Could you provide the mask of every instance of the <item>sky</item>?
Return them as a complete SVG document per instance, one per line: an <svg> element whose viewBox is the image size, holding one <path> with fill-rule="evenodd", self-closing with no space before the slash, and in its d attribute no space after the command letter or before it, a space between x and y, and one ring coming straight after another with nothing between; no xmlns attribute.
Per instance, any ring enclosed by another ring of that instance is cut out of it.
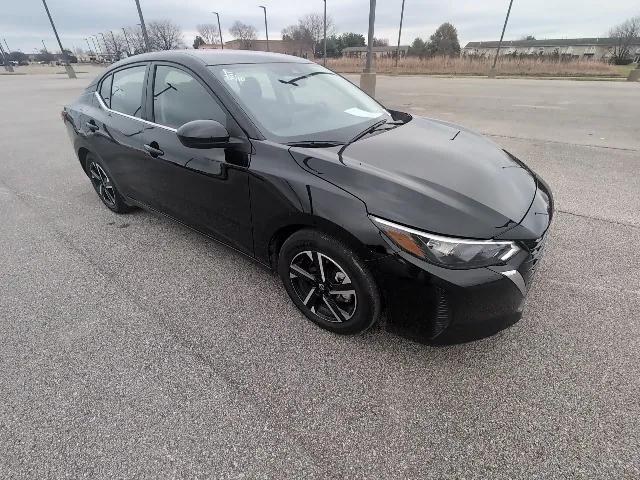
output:
<svg viewBox="0 0 640 480"><path fill-rule="evenodd" d="M605 37L610 27L640 13L640 0L515 0L505 36L506 40L517 39L529 34L539 38ZM270 39L280 38L280 31L288 25L297 23L298 18L306 13L322 12L323 0L140 0L146 22L163 19L170 19L179 24L184 32L185 45L192 44L199 23L215 23L214 9L219 12L225 41L231 38L227 30L236 19L252 25L258 29L259 38L264 38L264 23L262 10L257 5L267 5ZM441 23L448 21L456 25L462 46L470 41L495 40L499 38L509 0L405 0L405 14L401 43L408 44L416 37L428 38ZM134 25L139 22L134 0L48 0L48 5L65 48L86 48L85 37ZM42 47L42 39L49 50L59 50L41 0L4 0L0 20L0 38L5 39L11 49L31 53ZM327 13L334 18L337 33L351 31L367 35L369 0L327 0ZM378 0L376 14L376 37L389 39L391 44L397 43L398 27L402 0Z"/></svg>

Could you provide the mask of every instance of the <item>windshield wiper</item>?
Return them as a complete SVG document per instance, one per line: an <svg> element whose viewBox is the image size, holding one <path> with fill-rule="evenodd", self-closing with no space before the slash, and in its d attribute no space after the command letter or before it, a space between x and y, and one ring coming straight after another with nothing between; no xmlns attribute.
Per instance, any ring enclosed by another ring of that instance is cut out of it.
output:
<svg viewBox="0 0 640 480"><path fill-rule="evenodd" d="M366 135L375 131L379 127L387 123L387 119L383 119L378 121L371 125L361 132L356 135L344 144L338 153L339 156L341 156L345 149L351 144L360 139Z"/></svg>
<svg viewBox="0 0 640 480"><path fill-rule="evenodd" d="M295 147L318 148L335 147L333 146L343 145L343 142L334 141L314 140L303 140L301 141L297 141L286 143L287 146Z"/></svg>
<svg viewBox="0 0 640 480"><path fill-rule="evenodd" d="M288 80L289 81L285 80L279 79L279 82L285 84L289 84L294 86L298 86L297 82L303 79L304 79L317 75L327 74L330 75L335 75L331 72L317 71Z"/></svg>

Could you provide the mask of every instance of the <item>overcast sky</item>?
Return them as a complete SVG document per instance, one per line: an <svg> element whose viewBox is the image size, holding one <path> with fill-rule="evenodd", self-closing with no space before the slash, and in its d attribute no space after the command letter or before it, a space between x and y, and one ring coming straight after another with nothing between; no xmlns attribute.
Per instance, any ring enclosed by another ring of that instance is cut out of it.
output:
<svg viewBox="0 0 640 480"><path fill-rule="evenodd" d="M640 0L515 0L505 39L516 39L529 33L539 38L586 37L605 36L611 26L635 15L640 15ZM140 0L146 22L156 19L171 19L179 24L185 33L184 38L186 44L191 46L197 24L216 21L210 10L220 11L224 40L230 39L228 28L236 19L254 25L258 30L260 38L265 38L261 4L267 5L270 38L279 38L282 27L296 23L298 17L307 13L322 11L323 0ZM469 41L498 39L509 0L406 0L402 44L409 44L417 35L427 39L440 24L448 20L457 27L462 46ZM115 30L139 23L134 0L48 0L48 4L65 48L86 47L84 39L88 35ZM0 20L0 38L4 38L12 50L20 49L27 54L41 47L43 39L49 49L57 49L56 42L40 0L10 0L3 5ZM327 0L328 14L333 17L338 32L352 31L366 34L368 19L368 0ZM379 0L376 15L376 37L388 38L392 44L396 43L401 0Z"/></svg>

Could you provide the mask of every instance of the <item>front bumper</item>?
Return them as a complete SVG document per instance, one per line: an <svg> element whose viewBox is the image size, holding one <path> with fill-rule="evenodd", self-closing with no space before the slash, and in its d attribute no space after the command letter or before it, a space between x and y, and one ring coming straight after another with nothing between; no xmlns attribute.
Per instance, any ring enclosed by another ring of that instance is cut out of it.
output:
<svg viewBox="0 0 640 480"><path fill-rule="evenodd" d="M467 270L449 270L431 265L418 266L415 259L408 260L403 254L398 253L373 262L373 271L382 290L390 328L405 335L418 339L433 340L437 338L463 341L489 335L518 321L522 314L526 290L524 294L516 283L505 274L486 268ZM511 268L530 281L532 277L524 271L529 267L522 261L523 272Z"/></svg>
<svg viewBox="0 0 640 480"><path fill-rule="evenodd" d="M521 318L527 293L533 281L536 269L544 251L545 236L535 241L519 241L523 249L509 260L507 265L465 270L452 270L430 264L401 251L369 263L382 290L388 318L388 328L400 334L419 340L445 342L466 341L488 336L515 323Z"/></svg>

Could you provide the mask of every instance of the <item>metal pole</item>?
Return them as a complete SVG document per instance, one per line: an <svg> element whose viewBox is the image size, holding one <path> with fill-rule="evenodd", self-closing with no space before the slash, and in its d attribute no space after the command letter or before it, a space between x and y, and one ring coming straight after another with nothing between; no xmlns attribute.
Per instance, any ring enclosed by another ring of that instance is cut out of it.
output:
<svg viewBox="0 0 640 480"><path fill-rule="evenodd" d="M96 48L96 53L97 55L101 55L102 54L102 50L99 45L99 42L96 41L97 37L98 36L93 35L89 37L91 38L91 39L94 44L95 50Z"/></svg>
<svg viewBox="0 0 640 480"><path fill-rule="evenodd" d="M117 48L115 37L113 31L110 31L112 38L114 50L114 56L118 57L117 59L119 59L119 53L118 55Z"/></svg>
<svg viewBox="0 0 640 480"><path fill-rule="evenodd" d="M2 45L0 42L0 51L5 69L8 72L12 72L14 71L12 66L9 61L5 55L4 48L3 50Z"/></svg>
<svg viewBox="0 0 640 480"><path fill-rule="evenodd" d="M398 65L399 55L399 51L401 39L402 26L403 22L403 17L405 4L405 0L402 0L401 14L400 21L398 39L396 53L395 66L397 69Z"/></svg>
<svg viewBox="0 0 640 480"><path fill-rule="evenodd" d="M50 21L53 30L57 41L61 51L63 59L65 62L65 68L69 78L76 78L75 72L71 66L69 60L68 56L65 51L62 45L58 34L45 0L42 0L44 6L48 17Z"/></svg>
<svg viewBox="0 0 640 480"><path fill-rule="evenodd" d="M127 35L126 31L124 27L122 27L123 32L125 40L127 44L128 54L131 55L133 54Z"/></svg>
<svg viewBox="0 0 640 480"><path fill-rule="evenodd" d="M323 66L326 66L327 46L327 27L326 6L326 0L324 0L324 33L323 62Z"/></svg>
<svg viewBox="0 0 640 480"><path fill-rule="evenodd" d="M369 24L368 31L368 40L366 61L364 70L360 78L360 88L372 97L375 97L376 75L374 70L373 53L373 44L374 34L375 18L376 0L370 0Z"/></svg>
<svg viewBox="0 0 640 480"><path fill-rule="evenodd" d="M89 55L93 54L92 49L89 43L87 38L85 36L85 41L87 44L89 51Z"/></svg>
<svg viewBox="0 0 640 480"><path fill-rule="evenodd" d="M266 7L264 6L260 6L264 11L265 27L266 39L266 43L267 51L270 51L269 48L268 27L267 24L267 20Z"/></svg>
<svg viewBox="0 0 640 480"><path fill-rule="evenodd" d="M105 38L104 34L101 31L100 34L102 37L105 49L106 54L110 57L110 61L112 56Z"/></svg>
<svg viewBox="0 0 640 480"><path fill-rule="evenodd" d="M141 29L142 29L143 37L145 45L146 52L150 52L151 51L147 32L139 0L135 0L139 16Z"/></svg>
<svg viewBox="0 0 640 480"><path fill-rule="evenodd" d="M218 12L211 12L217 15L217 20L218 26L220 39L221 45L221 49L224 49L224 46L222 37L222 33L220 25L220 21Z"/></svg>
<svg viewBox="0 0 640 480"><path fill-rule="evenodd" d="M508 10L503 27L502 32L496 53L493 65L489 75L491 78L495 78L496 72L496 66L498 57L501 47L503 40L504 35L510 14L511 8L512 8L513 0L510 0L510 2Z"/></svg>
<svg viewBox="0 0 640 480"><path fill-rule="evenodd" d="M5 45L7 47L7 51L10 55L11 52L11 49L9 47L7 43L6 38L3 38Z"/></svg>
<svg viewBox="0 0 640 480"><path fill-rule="evenodd" d="M373 52L374 32L375 18L376 0L370 0L369 24L368 31L368 37L367 54L365 68L365 73L372 73L372 58Z"/></svg>

